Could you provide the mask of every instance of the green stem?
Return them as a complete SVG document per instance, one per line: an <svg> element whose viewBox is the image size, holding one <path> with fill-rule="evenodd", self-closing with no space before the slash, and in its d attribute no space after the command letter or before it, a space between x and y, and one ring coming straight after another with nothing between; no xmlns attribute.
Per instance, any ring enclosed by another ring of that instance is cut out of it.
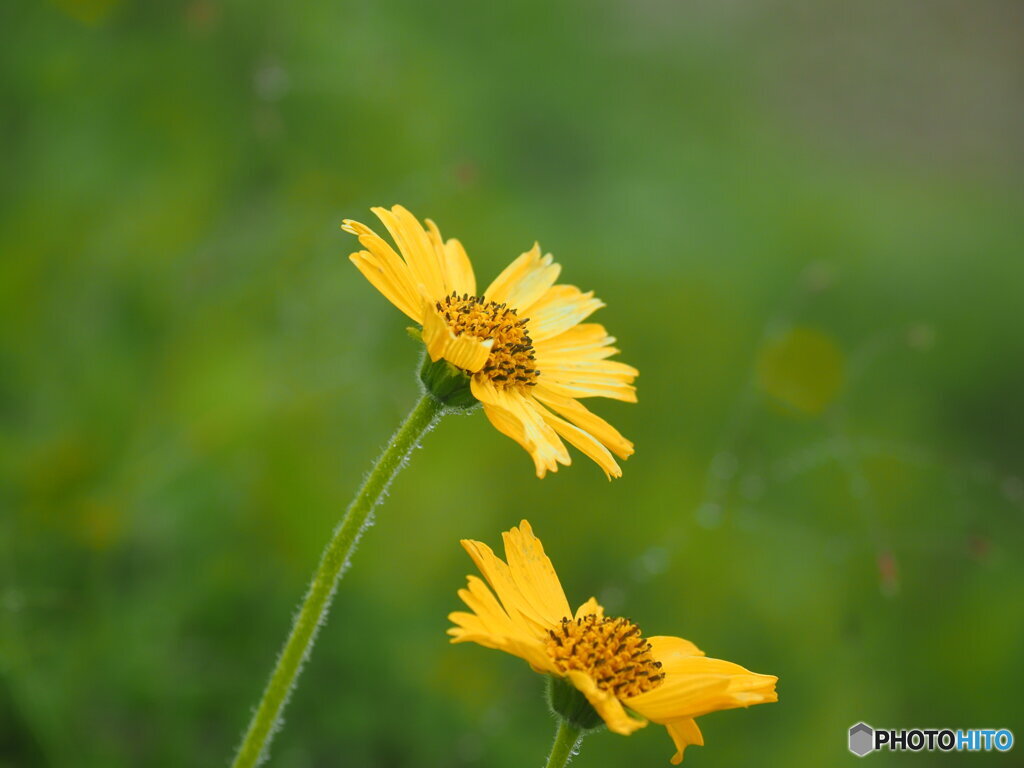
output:
<svg viewBox="0 0 1024 768"><path fill-rule="evenodd" d="M560 724L555 736L551 751L545 768L563 768L569 761L576 751L583 738L583 730L571 724L568 720L560 719Z"/></svg>
<svg viewBox="0 0 1024 768"><path fill-rule="evenodd" d="M319 626L324 622L340 575L345 568L372 511L384 496L390 484L421 439L436 424L446 407L431 394L425 393L389 442L351 503L323 554L303 603L233 763L233 768L252 768L268 756L270 741L277 727L284 706L295 685L303 664L311 652Z"/></svg>

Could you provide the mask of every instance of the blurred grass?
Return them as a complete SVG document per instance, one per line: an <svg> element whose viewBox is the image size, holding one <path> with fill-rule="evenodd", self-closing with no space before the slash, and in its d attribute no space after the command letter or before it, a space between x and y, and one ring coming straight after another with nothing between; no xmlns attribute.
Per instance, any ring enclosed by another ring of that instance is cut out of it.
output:
<svg viewBox="0 0 1024 768"><path fill-rule="evenodd" d="M443 630L469 564L456 542L463 535L489 541L526 515L544 539L573 601L594 594L653 633L682 634L719 656L780 676L781 704L702 720L708 747L689 751L686 764L832 764L844 759L849 724L1012 727L1024 666L1020 656L1024 485L1024 338L1020 317L1024 235L1020 7L1010 2L759 4L748 3L378 4L62 1L0 8L0 130L6 170L0 182L0 765L217 765L235 745L324 541L379 446L413 401L416 347L402 333L403 320L343 259L354 244L336 226L375 204L403 203L464 241L484 281L536 239L565 265L565 277L608 301L599 315L641 373L639 406L595 405L638 444L622 480L610 485L586 461L536 482L525 454L476 415L443 423L398 483L346 580L275 748L273 765L519 766L540 760L552 734L536 678L523 664L479 648L446 645ZM652 727L627 740L603 733L586 746L580 765L666 764L672 746Z"/></svg>

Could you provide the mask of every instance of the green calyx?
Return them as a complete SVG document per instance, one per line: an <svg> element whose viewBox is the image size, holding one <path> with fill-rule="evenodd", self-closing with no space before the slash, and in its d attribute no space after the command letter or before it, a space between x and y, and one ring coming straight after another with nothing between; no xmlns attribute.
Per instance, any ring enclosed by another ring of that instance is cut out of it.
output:
<svg viewBox="0 0 1024 768"><path fill-rule="evenodd" d="M419 374L420 380L429 393L448 408L467 410L477 406L479 401L472 395L470 377L463 371L443 359L433 362L425 352Z"/></svg>
<svg viewBox="0 0 1024 768"><path fill-rule="evenodd" d="M549 675L547 679L547 685L546 694L549 707L554 714L579 729L585 731L592 730L604 725L604 721L582 693L565 678Z"/></svg>

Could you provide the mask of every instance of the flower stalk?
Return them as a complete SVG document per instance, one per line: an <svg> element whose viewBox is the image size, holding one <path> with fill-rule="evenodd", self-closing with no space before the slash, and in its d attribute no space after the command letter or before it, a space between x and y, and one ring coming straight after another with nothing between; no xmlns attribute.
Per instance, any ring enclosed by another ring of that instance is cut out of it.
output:
<svg viewBox="0 0 1024 768"><path fill-rule="evenodd" d="M560 719L554 742L546 764L546 768L563 768L578 751L579 745L582 741L584 734L583 730L571 724L568 720Z"/></svg>
<svg viewBox="0 0 1024 768"><path fill-rule="evenodd" d="M315 572L311 584L234 760L232 768L252 768L268 757L270 741L280 722L281 714L315 642L317 631L326 619L338 580L345 569L372 512L384 497L390 485L424 435L432 429L446 409L445 404L426 391L386 446L336 528Z"/></svg>

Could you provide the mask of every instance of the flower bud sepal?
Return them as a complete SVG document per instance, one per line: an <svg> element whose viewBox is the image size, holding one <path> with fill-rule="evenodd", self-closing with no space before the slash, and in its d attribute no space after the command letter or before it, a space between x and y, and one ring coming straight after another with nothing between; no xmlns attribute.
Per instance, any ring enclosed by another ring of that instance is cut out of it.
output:
<svg viewBox="0 0 1024 768"><path fill-rule="evenodd" d="M582 693L565 678L552 675L547 676L546 697L550 710L557 718L564 720L574 727L584 732L595 730L605 725L604 721Z"/></svg>
<svg viewBox="0 0 1024 768"><path fill-rule="evenodd" d="M472 393L470 377L463 371L442 358L433 362L429 355L424 351L419 377L424 389L448 409L467 411L476 407L480 403Z"/></svg>

